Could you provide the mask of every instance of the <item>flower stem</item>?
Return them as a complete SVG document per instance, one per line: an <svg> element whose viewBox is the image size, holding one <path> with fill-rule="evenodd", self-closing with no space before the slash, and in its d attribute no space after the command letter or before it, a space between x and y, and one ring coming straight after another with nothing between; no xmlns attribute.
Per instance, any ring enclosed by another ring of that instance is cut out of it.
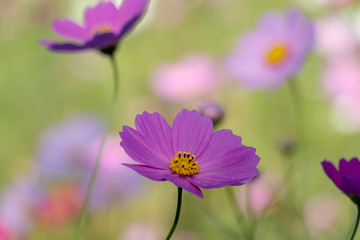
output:
<svg viewBox="0 0 360 240"><path fill-rule="evenodd" d="M109 130L114 117L117 104L119 83L119 76L116 61L114 55L109 55L110 57L111 64L113 71L114 85L114 89L110 115L106 129L102 138L96 158L95 165L91 175L90 181L87 188L86 195L84 202L83 208L76 227L75 232L73 239L75 240L79 239L81 231L84 225L86 218L93 190L96 180L98 174L99 168L101 162L101 158L104 147Z"/></svg>
<svg viewBox="0 0 360 240"><path fill-rule="evenodd" d="M357 231L358 225L359 225L360 215L360 205L357 205L358 211L357 217L354 228L352 234L350 238L350 240L353 240Z"/></svg>
<svg viewBox="0 0 360 240"><path fill-rule="evenodd" d="M173 234L175 230L179 219L181 207L182 197L182 191L183 189L179 187L178 188L178 197L176 213L174 221L171 229L166 238L166 240L170 240L170 239Z"/></svg>

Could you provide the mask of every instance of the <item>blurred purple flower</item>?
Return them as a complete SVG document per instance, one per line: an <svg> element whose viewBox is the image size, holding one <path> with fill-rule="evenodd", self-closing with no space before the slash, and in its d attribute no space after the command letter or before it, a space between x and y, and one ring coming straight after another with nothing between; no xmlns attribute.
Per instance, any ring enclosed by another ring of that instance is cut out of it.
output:
<svg viewBox="0 0 360 240"><path fill-rule="evenodd" d="M277 88L287 80L295 75L301 68L313 45L314 40L313 25L304 17L300 11L292 9L287 11L285 16L282 16L277 13L270 13L262 17L256 29L246 33L238 42L235 51L227 60L227 67L230 73L240 81L245 86L251 88Z"/></svg>
<svg viewBox="0 0 360 240"><path fill-rule="evenodd" d="M214 61L209 57L202 55L189 55L176 62L162 65L154 70L151 77L151 81L152 87L156 95L165 100L177 103L190 102L197 100L213 92L217 88L219 77Z"/></svg>
<svg viewBox="0 0 360 240"><path fill-rule="evenodd" d="M360 162L358 158L352 158L349 162L344 159L339 160L339 171L331 162L325 161L322 162L322 166L324 170L327 175L342 192L350 197L356 204L360 204Z"/></svg>
<svg viewBox="0 0 360 240"><path fill-rule="evenodd" d="M94 7L90 7L86 9L84 17L84 26L81 26L71 20L65 19L59 19L54 21L52 25L55 32L60 35L73 41L70 42L63 43L50 40L41 40L40 43L46 46L51 50L56 51L78 51L88 49L96 49L107 54L112 54L116 48L118 43L134 26L141 17L147 5L148 0L125 0L118 10L112 1L106 2L100 2Z"/></svg>
<svg viewBox="0 0 360 240"><path fill-rule="evenodd" d="M27 237L34 225L34 220L32 216L33 211L40 197L41 193L41 189L39 185L30 177L26 177L18 180L15 183L10 185L2 194L0 202L0 222L2 223L2 227L10 234L15 237Z"/></svg>
<svg viewBox="0 0 360 240"><path fill-rule="evenodd" d="M202 116L196 111L189 111L184 109L177 115L171 128L162 116L158 113L150 114L146 112L137 116L135 122L136 130L125 125L120 135L122 139L121 145L130 157L141 164L123 164L134 170L140 174L154 181L169 181L203 199L203 194L199 188L204 188L206 189L224 187L229 185L233 186L245 184L258 174L256 167L260 159L255 153L256 149L242 145L241 137L235 135L229 130L219 130L213 134L213 124L209 117Z"/></svg>
<svg viewBox="0 0 360 240"><path fill-rule="evenodd" d="M84 114L71 117L57 124L46 129L40 138L40 143L35 158L36 167L39 177L45 181L49 182L54 181L56 182L64 180L68 181L70 180L79 181L85 179L87 180L90 175L89 170L93 165L87 156L88 144L101 138L104 133L104 125L100 118L89 114L88 115Z"/></svg>

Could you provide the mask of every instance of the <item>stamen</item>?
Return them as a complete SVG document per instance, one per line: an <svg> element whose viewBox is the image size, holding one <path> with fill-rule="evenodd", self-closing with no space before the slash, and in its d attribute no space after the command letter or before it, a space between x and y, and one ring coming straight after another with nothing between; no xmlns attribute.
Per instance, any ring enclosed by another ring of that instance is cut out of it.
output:
<svg viewBox="0 0 360 240"><path fill-rule="evenodd" d="M195 157L195 155L191 155L191 153L189 152L183 152L179 151L174 157L171 161L171 163L169 167L172 171L173 173L182 175L183 176L191 176L198 173L199 169L198 161L194 161Z"/></svg>
<svg viewBox="0 0 360 240"><path fill-rule="evenodd" d="M112 28L111 25L107 24L102 24L104 25L99 25L95 26L92 30L92 34L94 35L98 35L106 33L112 32Z"/></svg>
<svg viewBox="0 0 360 240"><path fill-rule="evenodd" d="M278 65L285 61L289 54L288 48L285 46L281 44L277 45L276 45L271 48L266 57L266 61L268 65L274 66Z"/></svg>

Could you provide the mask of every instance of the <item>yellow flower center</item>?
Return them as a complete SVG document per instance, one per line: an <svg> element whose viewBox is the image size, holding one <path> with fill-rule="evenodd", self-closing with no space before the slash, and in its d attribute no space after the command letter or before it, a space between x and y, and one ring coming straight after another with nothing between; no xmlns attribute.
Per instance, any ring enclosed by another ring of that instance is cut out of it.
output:
<svg viewBox="0 0 360 240"><path fill-rule="evenodd" d="M199 169L199 166L197 161L193 161L195 160L195 155L191 155L191 153L189 152L183 152L179 151L177 155L176 153L174 157L171 161L170 167L169 167L172 171L174 173L179 174L183 176L191 176L198 173Z"/></svg>
<svg viewBox="0 0 360 240"><path fill-rule="evenodd" d="M271 48L266 57L266 61L269 65L273 66L281 64L288 56L288 49L283 45L276 45Z"/></svg>
<svg viewBox="0 0 360 240"><path fill-rule="evenodd" d="M104 25L99 25L95 26L92 30L92 34L94 35L98 35L106 33L112 32L112 28L111 25L107 24L102 24Z"/></svg>

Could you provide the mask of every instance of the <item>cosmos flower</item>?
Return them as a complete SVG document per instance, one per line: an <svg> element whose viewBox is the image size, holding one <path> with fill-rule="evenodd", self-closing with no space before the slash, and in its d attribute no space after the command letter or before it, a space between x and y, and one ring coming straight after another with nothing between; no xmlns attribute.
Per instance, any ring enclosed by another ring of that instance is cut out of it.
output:
<svg viewBox="0 0 360 240"><path fill-rule="evenodd" d="M256 149L242 145L241 137L235 135L229 130L220 130L213 133L213 125L210 117L202 116L196 111L189 111L184 109L176 116L172 128L159 113L155 113L151 114L146 112L136 117L135 122L136 130L125 125L120 133L122 141L120 145L124 148L125 152L134 160L141 164L123 164L134 170L140 174L154 181L169 181L201 198L204 198L200 188L206 189L223 187L229 185L233 186L245 184L258 174L256 167L260 159L255 153Z"/></svg>
<svg viewBox="0 0 360 240"><path fill-rule="evenodd" d="M58 19L53 22L52 26L54 31L58 34L69 39L69 42L62 43L50 40L41 40L40 43L55 51L78 51L88 49L96 49L104 53L112 54L119 42L135 25L141 17L144 12L147 5L148 0L125 0L118 10L112 1L106 2L101 2L94 7L90 7L86 9L84 17L84 25L82 26L68 19Z"/></svg>
<svg viewBox="0 0 360 240"><path fill-rule="evenodd" d="M246 33L238 42L235 51L227 60L227 66L229 73L239 80L244 86L255 89L262 88L277 88L287 80L295 75L301 68L305 59L312 47L314 40L313 25L298 10L288 10L284 16L274 13L270 13L261 18L257 28Z"/></svg>
<svg viewBox="0 0 360 240"><path fill-rule="evenodd" d="M198 54L193 54L184 57L178 61L172 63L164 64L154 69L151 76L151 85L156 95L162 99L175 103L179 103L190 102L201 99L203 97L213 92L218 86L219 73L216 70L215 62L207 56Z"/></svg>
<svg viewBox="0 0 360 240"><path fill-rule="evenodd" d="M331 162L325 161L322 162L322 166L324 170L327 175L341 191L352 199L356 204L360 204L360 162L358 158L352 158L349 162L344 159L339 160L339 171Z"/></svg>

